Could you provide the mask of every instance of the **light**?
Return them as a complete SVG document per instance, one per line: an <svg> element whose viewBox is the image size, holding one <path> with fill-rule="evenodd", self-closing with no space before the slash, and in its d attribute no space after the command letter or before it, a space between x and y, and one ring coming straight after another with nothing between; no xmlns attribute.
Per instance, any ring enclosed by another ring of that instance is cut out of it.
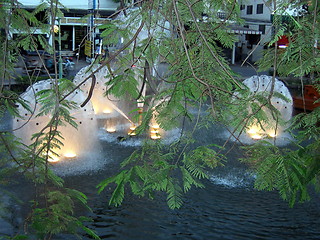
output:
<svg viewBox="0 0 320 240"><path fill-rule="evenodd" d="M155 134L159 132L158 130L154 129L150 131L151 133Z"/></svg>
<svg viewBox="0 0 320 240"><path fill-rule="evenodd" d="M53 155L50 151L48 154L46 153L43 154L43 156L48 156L47 161L51 163L56 163L60 161L59 157L55 155Z"/></svg>
<svg viewBox="0 0 320 240"><path fill-rule="evenodd" d="M136 134L136 132L134 131L130 131L128 134L128 135L133 136L137 135Z"/></svg>
<svg viewBox="0 0 320 240"><path fill-rule="evenodd" d="M150 135L151 139L156 140L161 138L160 134L152 134Z"/></svg>
<svg viewBox="0 0 320 240"><path fill-rule="evenodd" d="M112 127L108 128L105 130L110 133L112 133L116 132L116 129Z"/></svg>
<svg viewBox="0 0 320 240"><path fill-rule="evenodd" d="M68 159L72 159L76 158L77 155L74 153L72 152L68 152L63 155L63 156Z"/></svg>
<svg viewBox="0 0 320 240"><path fill-rule="evenodd" d="M130 130L134 131L136 128L135 124L134 126L133 124L130 128Z"/></svg>
<svg viewBox="0 0 320 240"><path fill-rule="evenodd" d="M52 155L48 157L48 162L52 163L56 163L60 161L60 159L58 157L54 156L53 157Z"/></svg>
<svg viewBox="0 0 320 240"><path fill-rule="evenodd" d="M246 132L251 135L253 134L256 134L258 132L256 128L253 127L251 128Z"/></svg>
<svg viewBox="0 0 320 240"><path fill-rule="evenodd" d="M287 46L285 45L279 45L278 48L283 49L287 48Z"/></svg>
<svg viewBox="0 0 320 240"><path fill-rule="evenodd" d="M59 31L59 27L56 25L54 25L53 28L54 33L58 33Z"/></svg>
<svg viewBox="0 0 320 240"><path fill-rule="evenodd" d="M278 135L274 132L270 132L272 133L268 133L268 135L272 138L274 138Z"/></svg>
<svg viewBox="0 0 320 240"><path fill-rule="evenodd" d="M102 111L104 112L102 113L109 114L112 112L110 109L106 109Z"/></svg>
<svg viewBox="0 0 320 240"><path fill-rule="evenodd" d="M253 134L255 135L251 135L251 138L255 140L258 140L262 139L262 136L258 134Z"/></svg>

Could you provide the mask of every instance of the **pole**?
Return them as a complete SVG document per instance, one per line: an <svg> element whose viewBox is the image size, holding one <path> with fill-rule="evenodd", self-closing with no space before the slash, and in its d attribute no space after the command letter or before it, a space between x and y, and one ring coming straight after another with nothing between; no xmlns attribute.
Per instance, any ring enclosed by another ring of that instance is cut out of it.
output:
<svg viewBox="0 0 320 240"><path fill-rule="evenodd" d="M61 27L60 20L61 20L59 16L58 20L59 32L58 38L59 50L59 63L58 61L59 65L59 79L62 79L62 71L63 73L62 64L61 49Z"/></svg>
<svg viewBox="0 0 320 240"><path fill-rule="evenodd" d="M235 60L236 48L235 43L233 43L232 51L232 55L231 64L234 65L235 64Z"/></svg>

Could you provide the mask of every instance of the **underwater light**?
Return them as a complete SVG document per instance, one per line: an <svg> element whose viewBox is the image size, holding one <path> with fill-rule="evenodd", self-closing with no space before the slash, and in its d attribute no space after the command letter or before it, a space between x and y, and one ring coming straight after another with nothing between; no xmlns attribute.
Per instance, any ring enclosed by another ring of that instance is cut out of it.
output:
<svg viewBox="0 0 320 240"><path fill-rule="evenodd" d="M258 140L262 139L262 136L258 134L253 134L255 135L251 135L251 138L255 140Z"/></svg>
<svg viewBox="0 0 320 240"><path fill-rule="evenodd" d="M158 134L152 134L150 135L151 139L156 140L156 139L160 139L162 137Z"/></svg>
<svg viewBox="0 0 320 240"><path fill-rule="evenodd" d="M112 133L116 132L116 129L112 127L108 128L105 130L110 133Z"/></svg>
<svg viewBox="0 0 320 240"><path fill-rule="evenodd" d="M63 156L68 159L72 159L76 157L77 155L75 153L69 152L67 154L66 152Z"/></svg>
<svg viewBox="0 0 320 240"><path fill-rule="evenodd" d="M102 111L104 112L102 113L108 114L112 112L110 109L106 109Z"/></svg>
<svg viewBox="0 0 320 240"><path fill-rule="evenodd" d="M269 136L273 138L274 138L278 135L276 133L272 132L273 133L268 133Z"/></svg>
<svg viewBox="0 0 320 240"><path fill-rule="evenodd" d="M135 124L134 126L133 124L130 128L131 131L134 131L136 128Z"/></svg>
<svg viewBox="0 0 320 240"><path fill-rule="evenodd" d="M128 134L128 135L133 136L137 135L136 134L136 132L134 131L130 131Z"/></svg>
<svg viewBox="0 0 320 240"><path fill-rule="evenodd" d="M56 163L60 161L61 160L57 157L53 156L49 156L48 161L48 162L52 163Z"/></svg>

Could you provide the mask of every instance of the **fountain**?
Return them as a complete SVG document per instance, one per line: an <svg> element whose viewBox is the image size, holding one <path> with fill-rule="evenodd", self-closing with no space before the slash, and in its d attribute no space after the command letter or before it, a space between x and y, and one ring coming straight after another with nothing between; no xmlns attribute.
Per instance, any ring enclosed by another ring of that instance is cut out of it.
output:
<svg viewBox="0 0 320 240"><path fill-rule="evenodd" d="M94 90L91 97L91 102L97 119L99 123L106 131L110 133L127 131L129 127L136 124L128 117L130 111L136 107L134 107L135 101L133 100L132 102L118 99L112 95L105 96L107 88L106 84L110 79L108 78L109 72L108 68L105 66L95 73L96 82L95 83ZM77 73L74 79L74 83L77 85L90 76L93 72L97 70L100 66L99 64L94 64L83 68ZM84 93L84 94L88 95L91 87L92 81L91 77L85 83L80 86L80 88Z"/></svg>
<svg viewBox="0 0 320 240"><path fill-rule="evenodd" d="M69 125L63 126L59 126L58 129L61 133L64 139L62 140L63 144L60 149L56 148L51 150L57 153L60 157L50 154L48 161L56 164L58 169L60 165L70 164L73 159L77 158L77 161L84 161L85 157L90 153L100 151L100 146L98 142L97 131L97 123L92 104L89 102L85 107L76 109L70 110L70 115L75 118L75 120L78 125L77 129ZM28 111L19 104L18 104L17 108L21 117L17 117L13 119L13 126L14 134L23 141L24 144L29 145L35 140L31 139L33 134L41 131L49 122L52 116L50 115L46 115L36 116L40 113L41 106L37 101L36 93L42 90L49 89L52 87L52 82L50 79L37 82L28 88L20 97L30 104L31 109L35 109L32 115ZM87 98L80 90L77 90L67 97L67 100L73 101L80 104ZM81 166L83 169L78 169L80 171L95 163L88 163ZM75 168L73 172L78 172Z"/></svg>
<svg viewBox="0 0 320 240"><path fill-rule="evenodd" d="M293 101L290 93L287 87L282 82L277 79L275 79L273 92L280 94L287 100L285 100L274 95L271 98L271 104L279 111L281 118L286 124L279 124L279 119L274 119L269 109L263 106L262 109L268 117L268 122L259 123L255 122L248 126L247 127L245 133L241 134L239 138L241 142L250 144L257 140L263 139L268 140L274 141L274 139L283 139L290 138L289 134L285 132L286 127L292 116L293 106ZM264 93L269 94L272 88L272 77L264 75L258 76L256 75L244 80L243 83L249 89L252 94ZM282 140L281 143L277 143L281 145L285 143Z"/></svg>

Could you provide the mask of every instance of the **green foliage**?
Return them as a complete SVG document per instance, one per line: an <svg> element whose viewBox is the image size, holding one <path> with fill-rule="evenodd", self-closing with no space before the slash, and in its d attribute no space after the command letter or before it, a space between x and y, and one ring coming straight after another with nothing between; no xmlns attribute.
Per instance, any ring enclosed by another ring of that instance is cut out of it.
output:
<svg viewBox="0 0 320 240"><path fill-rule="evenodd" d="M32 216L32 226L36 233L39 238L44 239L58 233L65 232L76 234L79 228L82 229L92 237L95 239L100 239L94 232L85 226L84 226L83 222L88 219L84 217L78 217L74 216L74 208L75 200L79 201L86 205L87 201L86 196L82 193L75 190L65 189L66 191L61 191L57 190L48 192L46 196L46 200L47 208L34 208Z"/></svg>
<svg viewBox="0 0 320 240"><path fill-rule="evenodd" d="M180 208L183 202L182 193L190 190L192 186L201 188L204 186L199 180L208 178L207 170L216 167L221 164L221 156L214 151L210 146L201 146L192 151L188 154L184 153L181 162L175 153L176 147L172 147L173 152L167 152L167 148L154 143L146 143L142 149L137 150L120 165L125 169L116 175L106 179L97 186L99 193L106 189L107 186L113 183L116 185L110 197L109 204L119 206L122 202L125 196L126 184L130 187L132 193L139 196L146 196L153 197L155 191L163 192L167 194L167 201L168 205L171 209Z"/></svg>

